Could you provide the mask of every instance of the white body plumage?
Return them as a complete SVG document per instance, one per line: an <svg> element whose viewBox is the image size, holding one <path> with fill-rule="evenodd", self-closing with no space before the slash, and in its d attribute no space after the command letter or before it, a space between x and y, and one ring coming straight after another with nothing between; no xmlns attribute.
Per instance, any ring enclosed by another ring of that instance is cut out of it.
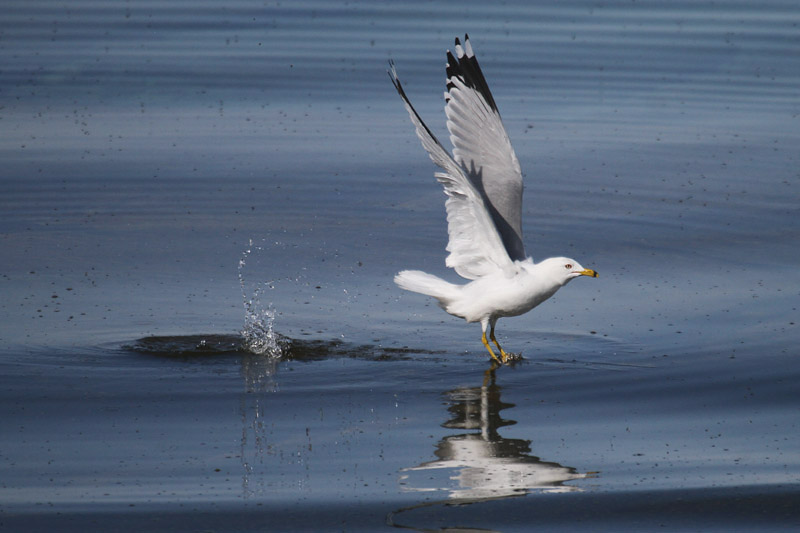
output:
<svg viewBox="0 0 800 533"><path fill-rule="evenodd" d="M397 274L394 280L403 289L428 295L436 298L440 307L450 314L464 319L468 322L493 322L502 317L518 316L528 312L552 296L560 288L573 278L584 274L585 269L576 262L568 258L551 258L535 264L532 260L516 261L511 269L499 270L463 285L454 284L432 275L419 271L403 271Z"/></svg>

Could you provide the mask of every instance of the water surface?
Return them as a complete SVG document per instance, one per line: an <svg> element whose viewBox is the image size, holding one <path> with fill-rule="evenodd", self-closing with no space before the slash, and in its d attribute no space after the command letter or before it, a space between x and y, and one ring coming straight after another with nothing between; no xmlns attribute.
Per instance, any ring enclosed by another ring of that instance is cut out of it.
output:
<svg viewBox="0 0 800 533"><path fill-rule="evenodd" d="M799 166L800 9L792 2L593 3L589 2L478 4L358 2L226 3L131 2L119 3L8 2L0 27L0 149L4 165L0 173L0 343L0 524L10 530L389 530L545 530L794 531L800 525L797 447ZM492 369L475 327L447 315L423 297L398 290L391 281L395 271L414 267L456 280L444 265L446 238L442 193L384 70L392 57L414 104L440 139L447 139L442 110L444 50L468 31L527 177L523 221L527 250L535 259L568 254L602 275L576 281L527 316L499 321L499 341L524 357L518 365ZM263 325L283 357L255 353L247 336Z"/></svg>

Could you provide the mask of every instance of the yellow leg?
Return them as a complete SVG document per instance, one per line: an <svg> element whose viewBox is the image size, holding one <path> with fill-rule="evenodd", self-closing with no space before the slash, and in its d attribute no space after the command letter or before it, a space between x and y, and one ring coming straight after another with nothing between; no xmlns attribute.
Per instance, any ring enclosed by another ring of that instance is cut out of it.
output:
<svg viewBox="0 0 800 533"><path fill-rule="evenodd" d="M485 330L482 335L482 341L484 345L487 349L491 355L492 359L497 362L502 363L501 359L498 358L492 349L487 340Z"/></svg>
<svg viewBox="0 0 800 533"><path fill-rule="evenodd" d="M491 341L492 341L500 352L501 356L501 363L505 363L509 360L510 356L504 351L497 340L495 336L494 329L494 323L491 327L490 336ZM488 343L484 342L486 343L488 348ZM485 333L484 338L485 340Z"/></svg>

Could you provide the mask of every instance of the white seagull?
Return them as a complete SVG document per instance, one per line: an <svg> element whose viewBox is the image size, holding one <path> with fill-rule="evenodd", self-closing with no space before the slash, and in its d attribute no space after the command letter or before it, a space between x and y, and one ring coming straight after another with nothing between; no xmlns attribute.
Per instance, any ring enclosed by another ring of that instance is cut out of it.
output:
<svg viewBox="0 0 800 533"><path fill-rule="evenodd" d="M463 44L455 38L455 56L447 50L445 105L447 126L454 149L451 156L424 123L405 94L391 60L389 73L395 88L403 100L421 143L434 163L442 169L434 175L444 187L449 235L446 265L471 282L459 286L422 271L404 270L395 275L394 282L403 289L434 297L443 310L468 322L481 322L482 341L494 360L501 363L508 363L512 357L498 344L494 331L497 319L526 313L547 299L573 278L581 276L597 277L597 273L566 257L549 258L537 263L526 256L522 240L521 219L523 181L520 166L491 93L473 52L468 35ZM499 353L498 357L487 340L487 330Z"/></svg>

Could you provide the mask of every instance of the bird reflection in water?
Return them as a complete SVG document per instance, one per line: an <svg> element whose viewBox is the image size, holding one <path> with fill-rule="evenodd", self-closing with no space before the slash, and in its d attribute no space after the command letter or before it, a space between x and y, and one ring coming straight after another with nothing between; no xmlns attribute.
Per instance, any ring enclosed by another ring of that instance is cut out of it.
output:
<svg viewBox="0 0 800 533"><path fill-rule="evenodd" d="M551 492L581 491L578 487L565 484L570 481L591 477L593 473L580 473L574 468L543 460L531 454L530 440L505 438L500 435L499 429L517 422L501 418L501 411L515 405L501 401L501 387L495 383L495 364L491 369L486 371L482 385L478 387L458 388L445 393L451 403L448 409L451 417L442 427L462 431L444 438L437 444L436 459L402 471L401 481L406 491L431 492L447 492L447 499L436 503L462 504L525 495L532 491ZM426 473L425 481L429 483L431 475L443 483L439 486L423 486L415 481L421 472Z"/></svg>

